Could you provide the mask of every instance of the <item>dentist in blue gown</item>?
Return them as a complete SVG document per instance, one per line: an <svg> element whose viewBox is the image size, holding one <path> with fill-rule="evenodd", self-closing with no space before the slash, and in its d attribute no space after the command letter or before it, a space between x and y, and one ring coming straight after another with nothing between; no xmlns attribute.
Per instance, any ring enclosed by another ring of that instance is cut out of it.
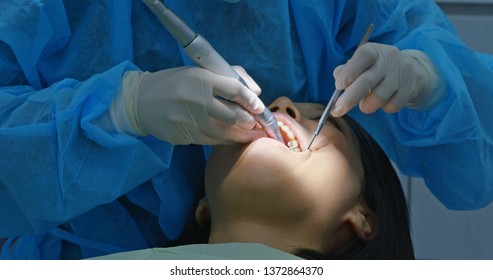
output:
<svg viewBox="0 0 493 280"><path fill-rule="evenodd" d="M239 83L196 67L187 59L181 48L140 0L62 1L0 0L0 8L0 219L1 257L28 259L84 258L129 250L163 246L179 237L201 187L205 159L201 145L251 141L261 136L251 115L263 109L257 95L266 105L283 94L298 102L327 102L335 87L345 90L332 113L337 116L349 113L374 136L403 173L424 178L431 192L449 209L476 209L487 205L493 198L492 147L493 123L489 111L493 106L493 57L470 50L460 39L434 1L343 0L339 1L281 0L254 0L232 1L210 0L167 0L166 4L196 31L202 35L233 65L241 65L246 71L238 69L253 89L249 91ZM369 42L355 52L358 42L370 22L376 26ZM243 108L225 103L213 96L236 100Z"/></svg>

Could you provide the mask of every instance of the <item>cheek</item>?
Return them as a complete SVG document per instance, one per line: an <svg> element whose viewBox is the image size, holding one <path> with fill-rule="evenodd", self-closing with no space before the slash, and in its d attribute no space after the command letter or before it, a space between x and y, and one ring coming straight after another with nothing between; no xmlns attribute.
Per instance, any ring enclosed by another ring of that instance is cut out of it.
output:
<svg viewBox="0 0 493 280"><path fill-rule="evenodd" d="M206 165L205 174L205 181L206 191L210 186L214 186L219 185L223 182L225 178L230 171L237 159L239 154L239 147L231 146L222 146L214 149L209 157Z"/></svg>
<svg viewBox="0 0 493 280"><path fill-rule="evenodd" d="M269 185L274 184L277 180L290 174L296 167L301 158L301 156L287 150L285 146L271 139L264 138L266 139L260 139L247 146L234 160L235 161L234 166L231 171L231 176L237 178L241 178L243 182L250 182L256 185Z"/></svg>
<svg viewBox="0 0 493 280"><path fill-rule="evenodd" d="M328 177L334 180L346 180L355 177L359 177L357 173L355 168L355 164L347 154L342 152L337 147L333 147L324 151L319 152L310 159L309 166L311 166L314 172L319 174L319 178L326 178Z"/></svg>
<svg viewBox="0 0 493 280"><path fill-rule="evenodd" d="M222 215L226 213L237 217L243 215L264 219L268 217L282 220L294 218L299 218L300 208L298 208L300 195L298 186L303 183L301 179L293 170L296 164L286 158L285 152L274 149L265 150L252 148L242 152L235 160L226 160L224 155L217 158L210 157L209 167L206 171L206 192L210 205L211 213ZM225 164L230 165L225 168Z"/></svg>
<svg viewBox="0 0 493 280"><path fill-rule="evenodd" d="M344 155L339 152L330 151L326 152L320 153L312 160L315 161L309 165L314 166L310 172L305 172L305 178L311 178L310 181L313 186L318 186L316 192L322 198L327 201L319 201L319 203L336 204L354 200L358 196L359 196L361 184L361 175L356 170L353 163Z"/></svg>
<svg viewBox="0 0 493 280"><path fill-rule="evenodd" d="M246 148L222 147L214 151L209 158L206 170L206 191L210 194L217 191L220 187L222 192L227 191L230 196L233 192L241 193L252 192L268 192L290 180L285 177L289 176L289 171L294 169L295 165L292 160L285 160L289 157L284 149L268 146L259 141L250 145Z"/></svg>
<svg viewBox="0 0 493 280"><path fill-rule="evenodd" d="M267 195L274 192L279 189L283 189L288 185L296 183L297 179L293 171L296 167L296 162L287 157L285 153L274 150L271 150L267 152L252 152L248 153L248 156L240 157L232 169L228 177L229 185L237 186L241 185L249 191L255 191Z"/></svg>

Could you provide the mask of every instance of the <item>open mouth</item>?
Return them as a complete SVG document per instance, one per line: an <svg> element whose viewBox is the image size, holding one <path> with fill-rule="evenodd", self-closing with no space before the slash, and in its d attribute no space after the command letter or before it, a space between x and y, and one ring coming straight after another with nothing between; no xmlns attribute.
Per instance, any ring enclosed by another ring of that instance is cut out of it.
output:
<svg viewBox="0 0 493 280"><path fill-rule="evenodd" d="M294 132L285 124L281 121L278 121L278 123L279 129L283 138L284 143L288 148L290 151L295 152L301 152L302 150L298 140Z"/></svg>

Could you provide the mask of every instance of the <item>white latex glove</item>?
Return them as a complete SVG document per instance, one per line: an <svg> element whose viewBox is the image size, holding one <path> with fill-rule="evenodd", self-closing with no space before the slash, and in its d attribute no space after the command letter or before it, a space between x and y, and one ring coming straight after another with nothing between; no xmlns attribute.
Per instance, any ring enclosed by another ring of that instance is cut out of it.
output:
<svg viewBox="0 0 493 280"><path fill-rule="evenodd" d="M152 73L148 72L130 71L125 74L120 92L110 108L111 119L116 130L129 134L136 134L141 136L150 135L173 144L222 144L234 142L248 142L266 135L258 128L257 123L252 114L262 113L265 107L258 97L260 89L250 76L240 67L234 68L249 86L250 90L235 79L221 76L199 67L180 67ZM230 100L237 103L229 102L223 99ZM222 97L223 100L214 97Z"/></svg>
<svg viewBox="0 0 493 280"><path fill-rule="evenodd" d="M361 111L368 114L374 112L380 108L389 113L399 112L404 106L418 110L427 110L434 106L442 99L444 91L440 87L441 82L437 71L425 53L417 50L409 50L401 51L393 46L375 43L366 43L358 48L352 58L345 64L337 67L334 71L334 76L336 80L336 88L344 91L340 96L332 111L332 115L338 117L345 114L359 103Z"/></svg>

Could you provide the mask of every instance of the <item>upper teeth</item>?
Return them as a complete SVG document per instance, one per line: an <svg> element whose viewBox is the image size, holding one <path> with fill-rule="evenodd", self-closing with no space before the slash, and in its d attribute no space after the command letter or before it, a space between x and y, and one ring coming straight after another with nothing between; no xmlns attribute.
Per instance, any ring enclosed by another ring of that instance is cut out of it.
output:
<svg viewBox="0 0 493 280"><path fill-rule="evenodd" d="M301 150L299 146L299 143L295 136L295 134L291 131L289 127L284 124L284 123L279 121L278 124L279 127L283 135L284 136L289 139L286 140L285 138L286 145L288 146L289 150L296 152L301 152Z"/></svg>

